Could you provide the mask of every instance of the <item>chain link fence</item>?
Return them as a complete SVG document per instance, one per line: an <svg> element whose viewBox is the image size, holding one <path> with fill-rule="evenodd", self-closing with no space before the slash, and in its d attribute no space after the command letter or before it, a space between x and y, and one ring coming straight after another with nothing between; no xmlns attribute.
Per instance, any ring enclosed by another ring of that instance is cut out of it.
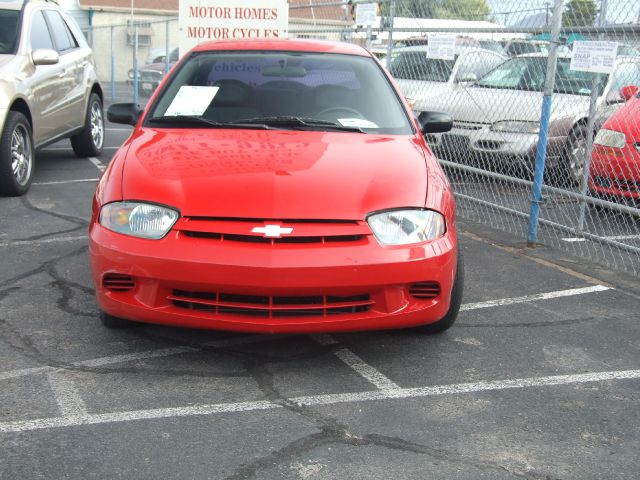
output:
<svg viewBox="0 0 640 480"><path fill-rule="evenodd" d="M345 41L368 47L389 71L416 111L443 111L452 114L454 125L451 132L427 136L427 141L449 175L456 192L459 216L519 235L531 245L543 243L635 275L640 275L640 22L640 4L635 0L416 0L386 0L370 5L362 1L291 0L289 10L289 37ZM178 23L175 17L149 19L138 17L121 25L94 25L89 32L103 82L110 87L111 101L146 100L178 56ZM576 69L584 48L604 63L608 73L595 73ZM360 22L373 7L376 16L369 26Z"/></svg>

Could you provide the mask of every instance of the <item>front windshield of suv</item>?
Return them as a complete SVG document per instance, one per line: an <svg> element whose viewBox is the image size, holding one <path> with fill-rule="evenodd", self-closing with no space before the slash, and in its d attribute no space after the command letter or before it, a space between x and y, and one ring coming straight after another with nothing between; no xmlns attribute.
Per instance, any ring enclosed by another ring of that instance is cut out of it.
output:
<svg viewBox="0 0 640 480"><path fill-rule="evenodd" d="M0 10L0 54L11 54L15 53L18 33L18 23L19 11L15 10Z"/></svg>
<svg viewBox="0 0 640 480"><path fill-rule="evenodd" d="M392 61L389 69L391 74L397 79L428 81L439 82L447 82L451 75L456 60L449 60L428 58L426 50L425 51L400 52Z"/></svg>
<svg viewBox="0 0 640 480"><path fill-rule="evenodd" d="M156 127L174 127L188 120L203 128L225 125L253 125L257 128L281 128L285 129L351 131L362 133L409 134L413 132L408 116L386 76L372 58L353 55L301 52L200 52L192 54L173 75L159 96L146 119L146 125Z"/></svg>
<svg viewBox="0 0 640 480"><path fill-rule="evenodd" d="M544 88L547 62L547 57L516 57L504 63L484 76L475 84L481 87L543 92ZM570 58L558 58L554 92L556 93L589 96L591 91L591 73L570 70ZM608 76L602 75L602 80L599 87L601 93Z"/></svg>

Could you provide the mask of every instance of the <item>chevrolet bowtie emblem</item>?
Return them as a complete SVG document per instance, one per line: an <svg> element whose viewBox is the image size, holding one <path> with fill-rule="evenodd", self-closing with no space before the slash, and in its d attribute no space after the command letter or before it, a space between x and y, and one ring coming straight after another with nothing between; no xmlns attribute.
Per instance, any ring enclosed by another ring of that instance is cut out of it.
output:
<svg viewBox="0 0 640 480"><path fill-rule="evenodd" d="M289 227L282 227L279 225L275 225L267 224L263 227L256 227L252 229L252 233L263 233L264 237L271 238L280 238L284 234L289 234L293 232L293 228Z"/></svg>

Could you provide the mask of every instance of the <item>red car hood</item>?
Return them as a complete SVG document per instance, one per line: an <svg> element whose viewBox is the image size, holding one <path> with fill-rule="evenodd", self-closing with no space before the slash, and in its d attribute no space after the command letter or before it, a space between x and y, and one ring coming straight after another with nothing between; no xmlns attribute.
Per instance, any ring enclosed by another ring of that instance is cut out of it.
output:
<svg viewBox="0 0 640 480"><path fill-rule="evenodd" d="M200 216L283 219L363 219L368 212L397 207L423 207L426 198L427 176L424 154L417 138L410 136L387 136L338 132L312 132L304 131L143 129L133 135L124 163L122 189L123 199L151 201L176 207L186 216Z"/></svg>

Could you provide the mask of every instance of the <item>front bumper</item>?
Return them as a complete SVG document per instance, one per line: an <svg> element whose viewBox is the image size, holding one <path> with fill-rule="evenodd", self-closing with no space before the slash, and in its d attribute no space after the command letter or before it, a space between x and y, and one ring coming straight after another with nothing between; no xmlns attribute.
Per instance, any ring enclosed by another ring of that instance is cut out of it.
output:
<svg viewBox="0 0 640 480"><path fill-rule="evenodd" d="M438 157L461 163L472 163L481 165L485 163L512 165L520 164L529 167L533 165L536 156L538 139L538 134L492 132L488 125L473 129L459 128L454 127L450 132L426 136L429 145ZM559 161L563 150L566 138L562 137L550 137L548 141L546 165L551 168L555 167Z"/></svg>
<svg viewBox="0 0 640 480"><path fill-rule="evenodd" d="M640 153L634 147L626 145L624 149L611 148L596 144L594 146L592 160L590 166L589 188L592 193L602 197L620 197L635 200L640 200Z"/></svg>
<svg viewBox="0 0 640 480"><path fill-rule="evenodd" d="M269 333L300 333L400 328L432 323L441 319L448 312L457 259L457 241L453 230L435 241L408 247L382 247L371 234L355 242L329 244L261 244L193 238L174 231L160 241L144 240L118 235L94 223L90 233L90 257L98 304L108 314L129 320L186 327ZM115 291L104 286L105 273L130 275L134 286L127 291ZM431 299L416 295L415 284L437 286L439 293Z"/></svg>

